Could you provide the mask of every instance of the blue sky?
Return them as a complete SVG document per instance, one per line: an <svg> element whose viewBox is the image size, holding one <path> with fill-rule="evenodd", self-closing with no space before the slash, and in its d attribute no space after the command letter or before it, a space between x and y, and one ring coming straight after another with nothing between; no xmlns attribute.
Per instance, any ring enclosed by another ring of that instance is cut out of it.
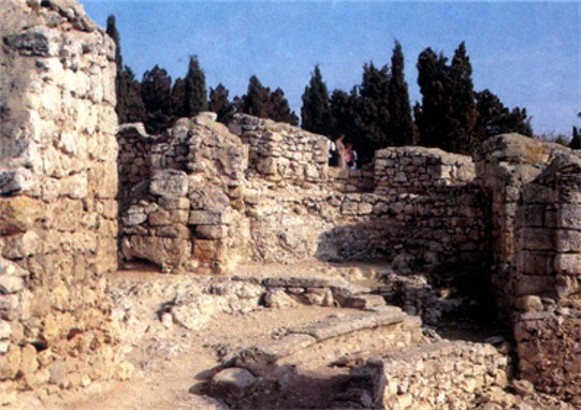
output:
<svg viewBox="0 0 581 410"><path fill-rule="evenodd" d="M101 26L105 26L107 16L114 13L120 33L123 58L140 80L144 71L157 64L166 69L174 80L185 75L189 55L197 55L205 72L208 87L214 87L221 81L230 91L230 97L245 94L250 75L257 75L264 86L283 88L293 110L300 113L301 97L315 64L319 64L329 90L338 89L348 90L361 81L363 63L372 61L379 66L389 63L395 39L401 42L405 56L406 76L412 102L420 100L415 65L420 52L427 46L450 57L460 42L465 41L473 66L473 78L476 90L490 89L508 106L525 106L532 117L533 127L537 133L561 132L570 135L572 125L581 123L575 116L581 109L581 3L575 2L405 2L383 1L280 1L80 0L88 14Z"/></svg>

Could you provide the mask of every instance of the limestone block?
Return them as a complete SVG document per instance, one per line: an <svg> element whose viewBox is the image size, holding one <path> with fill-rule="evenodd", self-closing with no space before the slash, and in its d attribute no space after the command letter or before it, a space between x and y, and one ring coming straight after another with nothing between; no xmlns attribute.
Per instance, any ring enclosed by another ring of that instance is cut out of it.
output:
<svg viewBox="0 0 581 410"><path fill-rule="evenodd" d="M265 306L269 308L280 308L291 307L297 305L297 301L287 294L284 290L278 289L274 289L265 293L263 301Z"/></svg>
<svg viewBox="0 0 581 410"><path fill-rule="evenodd" d="M122 251L124 256L128 259L139 258L148 260L160 266L170 265L171 266L177 266L190 259L192 246L190 240L178 238L158 237L150 237L134 235L128 238L124 238L122 242Z"/></svg>
<svg viewBox="0 0 581 410"><path fill-rule="evenodd" d="M203 263L208 263L220 258L221 253L221 246L219 241L212 240L208 240L196 239L193 246L193 258Z"/></svg>
<svg viewBox="0 0 581 410"><path fill-rule="evenodd" d="M150 192L155 195L170 198L174 198L185 197L188 192L188 177L184 172L172 170L166 170L164 171L158 171L153 174L150 184Z"/></svg>
<svg viewBox="0 0 581 410"><path fill-rule="evenodd" d="M554 290L555 286L555 278L551 276L534 276L530 275L528 276L524 276L519 278L516 283L516 291L517 295L537 295Z"/></svg>
<svg viewBox="0 0 581 410"><path fill-rule="evenodd" d="M0 194L4 195L8 195L20 192L32 192L37 185L38 180L38 176L33 174L31 170L21 167L11 170L0 170Z"/></svg>
<svg viewBox="0 0 581 410"><path fill-rule="evenodd" d="M580 204L560 204L558 210L558 225L560 228L571 229L581 229L581 208Z"/></svg>
<svg viewBox="0 0 581 410"><path fill-rule="evenodd" d="M218 211L196 210L192 210L189 214L188 224L193 225L206 225L229 224L231 221L231 217L228 211Z"/></svg>
<svg viewBox="0 0 581 410"><path fill-rule="evenodd" d="M0 381L3 381L7 379L13 379L17 374L20 368L21 356L21 351L19 346L12 345L10 350L5 354L0 356Z"/></svg>
<svg viewBox="0 0 581 410"><path fill-rule="evenodd" d="M581 231L569 230L562 229L557 231L556 236L556 251L560 253L581 253Z"/></svg>
<svg viewBox="0 0 581 410"><path fill-rule="evenodd" d="M564 253L558 254L555 258L555 271L561 274L566 275L577 275L581 274L581 252L579 253Z"/></svg>
<svg viewBox="0 0 581 410"><path fill-rule="evenodd" d="M70 232L79 230L85 213L82 201L63 198L56 201L48 206L47 225L49 228L64 232Z"/></svg>
<svg viewBox="0 0 581 410"><path fill-rule="evenodd" d="M257 385L257 379L251 372L246 369L240 368L228 368L221 371L214 376L209 385L210 394L215 395L213 396L224 398L226 402L232 403L237 400L252 393Z"/></svg>
<svg viewBox="0 0 581 410"><path fill-rule="evenodd" d="M15 197L0 198L0 234L7 235L21 232L25 232L31 228L36 221L44 217L46 210L44 203L36 199L25 196L17 196Z"/></svg>
<svg viewBox="0 0 581 410"><path fill-rule="evenodd" d="M117 172L117 167L108 163L103 163L92 161L89 173L89 179L88 183L89 187L89 194L95 194L100 199L114 199L117 194L117 181L118 177Z"/></svg>
<svg viewBox="0 0 581 410"><path fill-rule="evenodd" d="M151 213L147 217L148 223L153 226L168 225L172 223L171 215L170 212L162 208L161 208L156 211ZM138 225L144 221L141 221L137 223ZM132 222L134 221L129 221Z"/></svg>
<svg viewBox="0 0 581 410"><path fill-rule="evenodd" d="M60 179L59 184L58 192L60 195L67 196L73 199L85 199L88 195L88 180L86 172L71 175L71 176Z"/></svg>
<svg viewBox="0 0 581 410"><path fill-rule="evenodd" d="M16 319L19 313L20 303L19 298L17 294L5 295L0 294L0 318L4 320L12 321Z"/></svg>
<svg viewBox="0 0 581 410"><path fill-rule="evenodd" d="M20 371L25 375L29 375L34 373L38 369L39 365L37 358L37 352L33 345L27 344L22 348L21 352L21 356Z"/></svg>
<svg viewBox="0 0 581 410"><path fill-rule="evenodd" d="M42 252L43 248L43 242L40 236L34 231L28 231L26 233L12 236L7 240L2 253L3 256L8 259L21 259Z"/></svg>
<svg viewBox="0 0 581 410"><path fill-rule="evenodd" d="M544 309L543 304L539 296L531 295L526 295L518 298L515 303L515 307L520 310L525 312L532 311L543 311Z"/></svg>
<svg viewBox="0 0 581 410"><path fill-rule="evenodd" d="M161 237L182 238L188 239L192 236L190 230L187 226L178 224L170 225L162 226L158 227L155 231L157 236Z"/></svg>
<svg viewBox="0 0 581 410"><path fill-rule="evenodd" d="M121 220L125 226L131 226L140 225L148 219L148 215L146 214L146 210L143 206L139 205L133 205L128 209L126 214L122 216Z"/></svg>
<svg viewBox="0 0 581 410"><path fill-rule="evenodd" d="M12 334L12 328L10 324L10 322L4 320L0 320L0 340L2 340L9 339Z"/></svg>
<svg viewBox="0 0 581 410"><path fill-rule="evenodd" d="M23 289L24 285L24 280L20 277L14 276L0 275L0 294L11 294L16 293Z"/></svg>
<svg viewBox="0 0 581 410"><path fill-rule="evenodd" d="M225 225L197 225L195 230L197 238L204 239L222 239L227 235L228 231L228 227Z"/></svg>

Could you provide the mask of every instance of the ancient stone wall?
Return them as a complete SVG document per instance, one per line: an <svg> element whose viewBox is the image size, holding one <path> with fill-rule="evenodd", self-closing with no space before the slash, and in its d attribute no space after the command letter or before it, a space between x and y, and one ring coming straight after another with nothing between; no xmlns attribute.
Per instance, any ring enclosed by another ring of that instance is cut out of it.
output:
<svg viewBox="0 0 581 410"><path fill-rule="evenodd" d="M474 165L471 157L457 154L448 153L437 148L411 147L391 147L376 151L374 161L375 191L389 193L428 193L434 189L440 187L469 184L475 179Z"/></svg>
<svg viewBox="0 0 581 410"><path fill-rule="evenodd" d="M366 408L405 409L410 408L433 409L473 409L477 394L493 386L505 387L507 379L507 360L490 345L456 341L457 342L443 341L432 344L424 345L402 350L377 359L371 359L366 366L353 369L349 387L343 400L337 400L338 405L346 399L358 398L363 400L359 404Z"/></svg>
<svg viewBox="0 0 581 410"><path fill-rule="evenodd" d="M477 160L476 165L479 184L485 193L490 196L489 200L491 204L492 243L491 282L496 294L497 305L501 316L504 320L510 323L513 315L512 302L515 298L515 280L516 276L515 245L516 241L515 228L515 219L518 202L521 198L523 186L538 176L556 154L568 150L561 145L548 143L515 134L507 134L491 138L483 144L481 153Z"/></svg>
<svg viewBox="0 0 581 410"><path fill-rule="evenodd" d="M492 235L493 258L491 272L492 283L497 295L497 305L504 320L513 326L521 377L533 382L539 390L554 394L563 399L578 402L581 373L578 347L581 330L579 302L580 260L577 234L581 229L579 213L579 159L565 147L512 134L495 137L485 142L482 155L477 164L480 185L489 193L491 200L493 230Z"/></svg>
<svg viewBox="0 0 581 410"><path fill-rule="evenodd" d="M133 133L122 132L118 135L122 148L128 154L122 158L141 158L144 165L130 175L140 174L140 179L126 180L129 185L121 189L129 194L121 209L121 252L124 260L143 259L154 263L166 271L192 270L201 267L221 271L224 265L238 259L246 253L243 248L245 227L239 211L243 207L244 173L247 167L247 147L221 124L215 122L215 115L201 114L193 119L181 119L166 134L154 139L146 149L132 146ZM125 169L131 169L131 164L124 164Z"/></svg>
<svg viewBox="0 0 581 410"><path fill-rule="evenodd" d="M412 186L408 194L401 185L396 192L372 193L374 172L369 169L359 170L327 169L326 162L317 164L324 178L300 182L299 175L276 174L283 179L273 179L257 171L258 163L272 159L277 164L281 152L292 152L299 158L297 166L304 171L314 155L326 156L326 139L290 126L240 115L230 128L246 129L241 138L229 133L207 113L193 120L196 124L184 128L184 119L149 149L152 159L139 161L151 165L149 180L134 184L131 206L122 210L123 233L122 250L126 259L143 258L163 266L162 260L173 261L177 267L193 259L198 262L209 254L222 255L213 257L214 262L227 259L228 254L242 260L288 263L315 257L326 260L364 260L381 258L405 260L409 267L438 271L460 269L479 273L486 265L487 239L488 232L482 197L479 188L465 184L450 187L450 180L435 179L426 181L422 189L431 191L418 194ZM158 194L151 197L152 181L168 179L171 173L175 182L172 186L184 185L180 192L183 212L171 220L161 220L158 213L171 214L176 210L165 208ZM414 170L420 173L425 172L428 160L440 169L443 163L452 163L443 152L429 150L425 153L414 148L397 149L392 161L405 163L409 157L422 162ZM244 139L252 140L247 168L244 161L232 165L229 153L242 149ZM190 152L180 160L163 160L163 152ZM264 151L262 138L270 138L276 134L277 143L269 146L275 151ZM452 155L460 163L467 169L472 165L465 157ZM120 134L121 147L131 147L134 140L126 144L124 134ZM190 201L194 184L196 193L204 200ZM214 140L206 135L211 128ZM130 171L133 166L121 165ZM438 161L440 153L446 158ZM163 148L168 144L177 148ZM131 153L128 158L139 157ZM141 191L150 196L138 195Z"/></svg>
<svg viewBox="0 0 581 410"><path fill-rule="evenodd" d="M270 181L277 182L297 183L301 185L308 183L319 183L327 179L330 142L328 138L308 132L284 123L276 123L272 121L243 114L236 114L229 127L234 134L239 135L242 141L249 146L249 177L258 176Z"/></svg>
<svg viewBox="0 0 581 410"><path fill-rule="evenodd" d="M517 311L515 331L521 376L533 382L539 390L556 395L577 404L581 404L581 358L579 348L581 344L581 158L570 153L564 153L557 156L546 169L523 189L523 199L517 210L516 227L516 252L515 299L512 307Z"/></svg>
<svg viewBox="0 0 581 410"><path fill-rule="evenodd" d="M14 388L36 388L47 383L52 388L86 385L97 379L127 376L117 365L119 358L114 348L115 337L109 326L109 305L104 295L106 284L105 275L117 269L117 154L114 74L114 43L85 16L83 10L72 2L63 0L37 1L4 0L2 4L0 88L0 402L8 401Z"/></svg>

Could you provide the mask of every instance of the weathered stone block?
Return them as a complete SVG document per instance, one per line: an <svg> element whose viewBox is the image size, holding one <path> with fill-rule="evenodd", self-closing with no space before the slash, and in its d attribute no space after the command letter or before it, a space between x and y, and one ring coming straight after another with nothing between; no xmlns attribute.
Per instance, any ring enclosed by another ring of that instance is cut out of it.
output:
<svg viewBox="0 0 581 410"><path fill-rule="evenodd" d="M223 239L227 234L229 228L225 225L197 225L196 228L196 237L202 239Z"/></svg>
<svg viewBox="0 0 581 410"><path fill-rule="evenodd" d="M36 221L44 217L46 210L45 204L41 201L25 196L15 196L17 197L0 198L0 234L9 235L16 233L23 233L30 229Z"/></svg>
<svg viewBox="0 0 581 410"><path fill-rule="evenodd" d="M581 274L581 252L577 253L564 253L560 254L555 257L555 272L565 275L577 275Z"/></svg>
<svg viewBox="0 0 581 410"><path fill-rule="evenodd" d="M166 170L162 171L158 171L153 174L150 184L150 192L155 195L175 199L186 196L188 192L188 188L189 184L187 175L184 172L172 170Z"/></svg>
<svg viewBox="0 0 581 410"><path fill-rule="evenodd" d="M555 288L555 278L552 276L523 276L518 279L516 283L516 291L517 295L539 295L548 292L553 292Z"/></svg>

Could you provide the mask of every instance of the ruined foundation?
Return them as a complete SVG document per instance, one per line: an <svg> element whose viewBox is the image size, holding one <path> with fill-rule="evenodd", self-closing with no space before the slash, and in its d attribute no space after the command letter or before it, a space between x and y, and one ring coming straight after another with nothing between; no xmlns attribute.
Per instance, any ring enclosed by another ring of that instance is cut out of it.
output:
<svg viewBox="0 0 581 410"><path fill-rule="evenodd" d="M477 302L494 293L500 318L515 337L518 374L538 390L578 406L581 402L581 161L578 154L562 147L511 134L489 139L475 162L469 157L421 147L386 148L377 152L373 163L358 171L339 170L328 167L329 139L291 126L240 114L226 127L211 112L180 120L162 135L147 135L140 124L117 125L114 89L114 43L69 0L4 0L0 79L0 403L11 403L17 391L34 390L41 395L90 385L93 381L129 377L132 368L124 362L116 325L126 316L107 296L107 276L134 262L147 262L165 273L199 274L204 286L162 288L165 299L154 313L167 329L175 324L193 332L201 329L219 312L243 314L259 307L285 309L299 304L357 310L277 334L274 342L230 352L208 387L210 392L244 408L268 404L290 405L292 397L279 396L283 380L305 383L314 367L333 373L329 394L319 397L325 406L405 408L471 408L488 392L505 390L512 371L505 343L476 343L430 339L420 323L437 324L443 310L454 305L454 296L467 293ZM338 277L290 277L284 274L243 278L233 275L242 263L294 263L314 259L327 265L372 260L386 268L376 275L377 289L355 286ZM232 391L231 378L241 377L249 383ZM385 304L398 297L402 310ZM127 343L140 335L128 334L122 342Z"/></svg>

